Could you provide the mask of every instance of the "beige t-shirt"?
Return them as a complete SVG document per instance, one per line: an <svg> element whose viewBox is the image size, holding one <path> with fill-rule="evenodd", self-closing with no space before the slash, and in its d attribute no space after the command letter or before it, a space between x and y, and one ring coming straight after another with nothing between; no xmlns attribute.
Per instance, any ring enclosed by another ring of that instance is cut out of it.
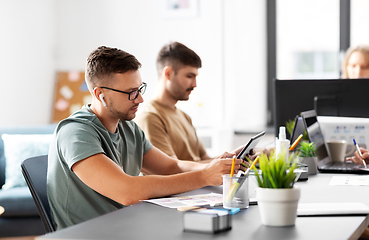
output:
<svg viewBox="0 0 369 240"><path fill-rule="evenodd" d="M173 109L156 102L158 101L151 100L145 104L143 111L138 114L135 120L138 125L140 126L151 143L165 153L170 156L176 155L178 159L185 160L192 160L197 161L201 160L201 156L205 155L206 151L202 144L198 138L190 117L185 113L177 108Z"/></svg>

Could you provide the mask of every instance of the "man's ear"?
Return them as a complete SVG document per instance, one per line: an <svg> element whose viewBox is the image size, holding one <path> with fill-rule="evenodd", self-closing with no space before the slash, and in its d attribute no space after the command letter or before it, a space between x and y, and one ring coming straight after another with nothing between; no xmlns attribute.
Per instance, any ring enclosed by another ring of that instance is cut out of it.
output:
<svg viewBox="0 0 369 240"><path fill-rule="evenodd" d="M99 95L102 94L101 88L97 87L96 86L93 90L92 94L93 94L95 98L99 98Z"/></svg>
<svg viewBox="0 0 369 240"><path fill-rule="evenodd" d="M165 66L163 70L163 74L166 80L171 80L171 77L173 73L173 71L172 67L168 66Z"/></svg>

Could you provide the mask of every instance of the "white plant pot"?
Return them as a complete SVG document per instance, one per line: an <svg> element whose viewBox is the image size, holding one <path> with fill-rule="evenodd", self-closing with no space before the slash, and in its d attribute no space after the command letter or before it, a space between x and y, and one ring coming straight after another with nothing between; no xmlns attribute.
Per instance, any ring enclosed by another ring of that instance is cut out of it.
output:
<svg viewBox="0 0 369 240"><path fill-rule="evenodd" d="M295 187L291 188L281 188L277 189L267 188L262 188L258 187L256 193L256 197L258 202L258 206L261 218L262 225L273 226L294 226L297 215L297 209L298 203L300 196L300 189Z"/></svg>

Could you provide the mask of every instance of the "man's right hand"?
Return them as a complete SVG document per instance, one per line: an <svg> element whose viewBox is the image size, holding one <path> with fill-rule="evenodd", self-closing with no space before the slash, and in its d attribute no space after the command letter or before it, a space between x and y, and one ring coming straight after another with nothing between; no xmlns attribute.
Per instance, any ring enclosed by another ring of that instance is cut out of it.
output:
<svg viewBox="0 0 369 240"><path fill-rule="evenodd" d="M226 174L230 174L232 166L232 163L233 159L231 158L219 158L219 157L207 164L207 165L202 172L203 177L205 182L208 186L217 186L222 184L222 175ZM240 168L241 159L235 159L234 174L238 174L237 173Z"/></svg>

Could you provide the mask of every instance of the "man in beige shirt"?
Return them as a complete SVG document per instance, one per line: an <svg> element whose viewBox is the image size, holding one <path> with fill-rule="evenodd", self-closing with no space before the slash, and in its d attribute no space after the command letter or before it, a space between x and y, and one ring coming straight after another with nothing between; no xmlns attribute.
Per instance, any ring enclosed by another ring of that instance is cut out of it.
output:
<svg viewBox="0 0 369 240"><path fill-rule="evenodd" d="M146 136L152 144L170 156L180 159L189 159L195 161L208 160L210 159L204 147L198 138L190 117L175 106L178 101L187 101L192 91L196 86L196 78L198 74L198 70L202 65L201 59L195 52L179 42L173 42L162 47L158 55L156 64L159 78L157 92L153 99L145 105L142 112L138 114L136 121L145 133Z"/></svg>

